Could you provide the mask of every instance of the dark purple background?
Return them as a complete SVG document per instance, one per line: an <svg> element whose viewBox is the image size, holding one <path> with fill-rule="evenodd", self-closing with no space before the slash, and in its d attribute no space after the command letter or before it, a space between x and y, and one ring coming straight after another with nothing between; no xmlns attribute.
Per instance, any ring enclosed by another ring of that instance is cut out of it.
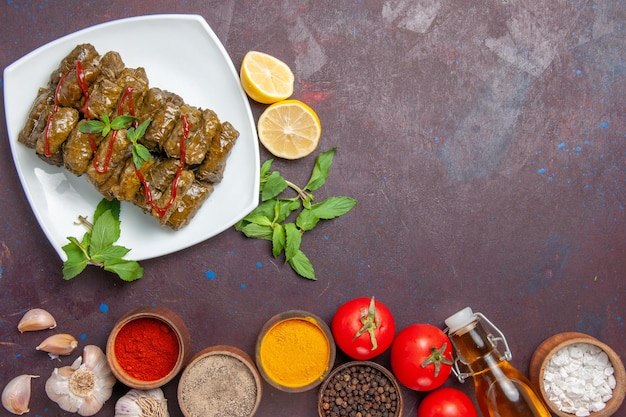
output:
<svg viewBox="0 0 626 417"><path fill-rule="evenodd" d="M213 344L231 344L253 355L257 333L268 318L286 309L305 309L329 322L336 308L350 298L374 295L396 314L398 329L420 321L443 327L443 319L467 305L485 314L504 332L512 349L514 364L526 373L531 354L541 341L560 331L580 331L596 337L624 356L626 352L626 223L626 120L625 3L607 0L555 2L458 1L453 4L441 0L332 2L328 1L27 1L9 0L0 5L0 64L3 68L39 46L77 30L113 19L155 13L188 13L204 15L238 68L247 50L260 50L282 58L296 75L295 95L318 111L324 130L318 151L338 148L327 184L315 194L320 198L344 194L359 199L356 208L340 219L324 223L305 235L302 248L313 262L319 280L313 282L297 277L281 259L273 259L267 242L247 239L233 229L180 253L142 262L147 274L131 285L93 267L69 283L62 279L61 263L36 222L20 185L11 157L3 110L0 125L0 385L25 372L43 376L33 381L32 416L66 415L47 399L42 388L53 367L69 364L79 353L56 363L34 349L45 335L17 333L16 324L27 309L41 306L56 315L60 331L73 333L82 343L103 346L115 321L132 307L155 304L168 307L179 314L191 329L193 353ZM302 394L285 394L267 385L257 416L316 416L316 390ZM274 167L294 182L305 184L318 152L297 162L275 161ZM422 394L404 390L405 416L414 416ZM164 387L172 416L178 417L175 380ZM101 415L112 415L116 399L126 391L119 383ZM462 385L451 379L447 384L472 393L471 383ZM255 118L266 107L252 102ZM376 360L389 367L389 353ZM261 162L271 156L261 148Z"/></svg>

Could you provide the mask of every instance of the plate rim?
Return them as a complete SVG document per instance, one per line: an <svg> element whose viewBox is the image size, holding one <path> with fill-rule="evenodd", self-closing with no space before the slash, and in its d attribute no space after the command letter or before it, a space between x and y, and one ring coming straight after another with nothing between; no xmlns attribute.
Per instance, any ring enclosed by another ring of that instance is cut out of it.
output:
<svg viewBox="0 0 626 417"><path fill-rule="evenodd" d="M7 79L11 80L13 73L24 63L49 50L53 50L56 46L75 38L79 39L93 33L111 28L120 25L128 25L138 21L172 21L183 22L187 21L199 25L212 41L213 45L224 59L226 65L233 76L238 78L238 74L230 56L222 43L204 17L198 14L147 14L110 20L86 27L57 38L42 45L22 56L3 69L4 89L5 115L7 126L7 136L14 165L23 191L40 228L44 233L49 243L57 253L62 260L68 259L60 243L48 226L34 200L33 193L20 167L18 159L17 140L8 129L9 117L10 112L7 105L10 92L12 88L7 89ZM254 161L253 173L255 173L252 183L251 194L246 197L245 202L239 217L242 218L259 204L258 189L259 191L260 154L255 123L250 104L242 87L239 92L245 112L244 117L250 125L252 137L252 154ZM201 235L197 239L193 239L179 247L156 250L152 253L144 256L132 257L132 248L128 258L140 261L157 258L178 252L215 237L234 225L238 220L222 223L210 233ZM159 228L164 228L164 226L155 225Z"/></svg>

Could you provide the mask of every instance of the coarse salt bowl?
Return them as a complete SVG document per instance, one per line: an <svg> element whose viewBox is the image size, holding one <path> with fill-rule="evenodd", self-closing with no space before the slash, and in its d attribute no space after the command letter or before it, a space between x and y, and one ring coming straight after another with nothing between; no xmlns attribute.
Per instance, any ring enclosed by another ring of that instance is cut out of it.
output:
<svg viewBox="0 0 626 417"><path fill-rule="evenodd" d="M560 417L584 416L597 417L608 417L614 415L623 402L625 394L626 374L623 363L613 349L597 339L587 334L575 332L565 332L554 335L542 342L535 351L530 361L529 374L530 379L553 414Z"/></svg>
<svg viewBox="0 0 626 417"><path fill-rule="evenodd" d="M258 369L265 381L274 387L282 391L295 393L307 391L321 384L333 367L336 355L336 347L330 328L322 319L312 313L300 310L290 310L276 315L267 321L259 333L256 344L255 358Z"/></svg>
<svg viewBox="0 0 626 417"><path fill-rule="evenodd" d="M181 411L185 417L219 417L223 416L240 417L251 417L256 413L262 397L262 385L261 378L251 357L237 347L222 345L216 345L204 349L194 356L182 372L178 386L178 400Z"/></svg>
<svg viewBox="0 0 626 417"><path fill-rule="evenodd" d="M143 306L132 310L121 317L112 329L107 342L106 351L107 360L113 373L118 380L129 387L144 390L160 387L174 378L181 370L189 358L191 341L188 330L182 319L175 313L167 308L159 306Z"/></svg>
<svg viewBox="0 0 626 417"><path fill-rule="evenodd" d="M391 372L381 365L370 361L351 361L338 366L329 375L320 388L318 396L318 417L329 417L339 415L345 411L346 415L364 415L398 417L402 416L403 408L403 402L401 390L398 382ZM350 403L345 399L350 398Z"/></svg>

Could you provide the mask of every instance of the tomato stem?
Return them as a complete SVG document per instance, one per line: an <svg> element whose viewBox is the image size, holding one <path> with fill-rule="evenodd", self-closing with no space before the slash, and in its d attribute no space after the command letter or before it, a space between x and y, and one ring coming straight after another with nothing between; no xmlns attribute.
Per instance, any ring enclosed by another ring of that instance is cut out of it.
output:
<svg viewBox="0 0 626 417"><path fill-rule="evenodd" d="M422 368L424 368L431 364L435 366L434 375L436 378L439 374L441 368L441 364L452 365L453 363L451 360L445 357L445 352L447 347L447 343L443 343L442 347L438 348L434 346L430 348L430 354L421 364Z"/></svg>
<svg viewBox="0 0 626 417"><path fill-rule="evenodd" d="M374 296L372 296L368 309L363 308L361 311L360 321L362 324L362 326L353 337L353 341L366 332L370 333L369 334L372 345L372 351L377 349L378 345L374 331L378 326L378 322L376 314L375 301Z"/></svg>

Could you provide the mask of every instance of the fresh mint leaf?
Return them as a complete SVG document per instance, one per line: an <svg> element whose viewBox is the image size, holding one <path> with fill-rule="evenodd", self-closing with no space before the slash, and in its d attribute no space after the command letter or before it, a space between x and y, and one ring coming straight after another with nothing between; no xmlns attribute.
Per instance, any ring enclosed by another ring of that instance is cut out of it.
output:
<svg viewBox="0 0 626 417"><path fill-rule="evenodd" d="M67 260L63 263L63 278L66 280L70 280L82 272L86 267L88 263L88 259L86 254L75 239L74 237L72 241L61 248L67 256Z"/></svg>
<svg viewBox="0 0 626 417"><path fill-rule="evenodd" d="M271 241L273 237L273 229L269 226L261 226L253 223L249 223L241 227L240 231L250 238L257 238Z"/></svg>
<svg viewBox="0 0 626 417"><path fill-rule="evenodd" d="M316 280L315 272L311 262L305 254L299 249L294 255L288 262L292 269L301 276L308 279L312 280Z"/></svg>
<svg viewBox="0 0 626 417"><path fill-rule="evenodd" d="M131 142L132 146L131 150L132 152L133 162L136 168L141 168L144 162L149 162L152 158L152 156L147 148L142 144L137 141L142 138L151 122L151 119L147 119L138 126L137 128L133 127L128 128L126 133L127 137Z"/></svg>
<svg viewBox="0 0 626 417"><path fill-rule="evenodd" d="M130 249L122 246L114 245L103 247L100 251L91 254L91 260L96 263L100 263L105 264L112 259L121 259L130 252Z"/></svg>
<svg viewBox="0 0 626 417"><path fill-rule="evenodd" d="M329 171L332 164L336 148L333 148L329 150L322 153L316 158L316 162L313 169L312 174L306 186L305 185L305 190L314 191L318 189L325 184L329 175Z"/></svg>
<svg viewBox="0 0 626 417"><path fill-rule="evenodd" d="M285 246L285 256L287 262L300 250L300 246L302 238L302 235L294 223L288 223L284 225L285 229L285 235L286 239Z"/></svg>
<svg viewBox="0 0 626 417"><path fill-rule="evenodd" d="M263 226L271 226L272 222L268 217L259 215L253 215L251 216L247 216L246 219L251 223L258 224L256 225Z"/></svg>
<svg viewBox="0 0 626 417"><path fill-rule="evenodd" d="M273 160L274 159L268 159L270 160L266 160L262 165L260 169L260 176L262 179L266 177L267 177L268 174L272 166Z"/></svg>
<svg viewBox="0 0 626 417"><path fill-rule="evenodd" d="M261 201L266 201L270 199L275 197L285 190L288 186L287 182L278 172L274 171L268 176L264 186L262 190L261 197Z"/></svg>
<svg viewBox="0 0 626 417"><path fill-rule="evenodd" d="M272 253L275 259L284 251L286 238L285 232L285 228L279 223L275 224L273 229L272 244Z"/></svg>
<svg viewBox="0 0 626 417"><path fill-rule="evenodd" d="M99 219L100 215L107 211L110 211L113 217L117 221L119 221L120 215L121 206L120 201L116 199L110 200L105 199L101 199L101 200L98 204L94 213L94 223Z"/></svg>
<svg viewBox="0 0 626 417"><path fill-rule="evenodd" d="M285 199L277 199L275 204L275 215L274 222L279 222L281 223L287 219L289 215L300 208L300 204L299 200Z"/></svg>
<svg viewBox="0 0 626 417"><path fill-rule="evenodd" d="M319 217L315 215L315 214L311 208L304 208L299 214L296 219L296 226L303 231L308 231L313 229L318 223L320 219Z"/></svg>
<svg viewBox="0 0 626 417"><path fill-rule="evenodd" d="M93 134L102 133L106 125L102 122L97 120L90 120L85 122L84 122L79 125L79 130L81 133L88 134Z"/></svg>
<svg viewBox="0 0 626 417"><path fill-rule="evenodd" d="M120 227L119 222L115 219L110 211L106 211L95 221L91 233L90 256L101 252L105 247L110 246L119 239L120 233Z"/></svg>
<svg viewBox="0 0 626 417"><path fill-rule="evenodd" d="M318 218L328 220L338 217L348 212L356 205L357 201L355 199L348 197L341 196L337 197L330 197L323 201L312 205L311 208L312 213Z"/></svg>
<svg viewBox="0 0 626 417"><path fill-rule="evenodd" d="M136 128L132 127L128 128L127 136L129 136L133 142L134 143L135 143L144 136L144 135L152 120L153 119L146 119Z"/></svg>
<svg viewBox="0 0 626 417"><path fill-rule="evenodd" d="M140 169L145 161L146 162L151 160L152 156L148 149L144 145L140 144L133 144L131 150L132 154L133 162L136 168Z"/></svg>
<svg viewBox="0 0 626 417"><path fill-rule="evenodd" d="M134 281L142 277L144 273L144 269L136 261L120 259L114 259L104 263L104 270L115 273L123 280L129 282Z"/></svg>
<svg viewBox="0 0 626 417"><path fill-rule="evenodd" d="M111 123L110 124L111 129L114 130L120 130L128 128L132 122L133 122L139 119L138 118L130 115L122 115L115 117Z"/></svg>

